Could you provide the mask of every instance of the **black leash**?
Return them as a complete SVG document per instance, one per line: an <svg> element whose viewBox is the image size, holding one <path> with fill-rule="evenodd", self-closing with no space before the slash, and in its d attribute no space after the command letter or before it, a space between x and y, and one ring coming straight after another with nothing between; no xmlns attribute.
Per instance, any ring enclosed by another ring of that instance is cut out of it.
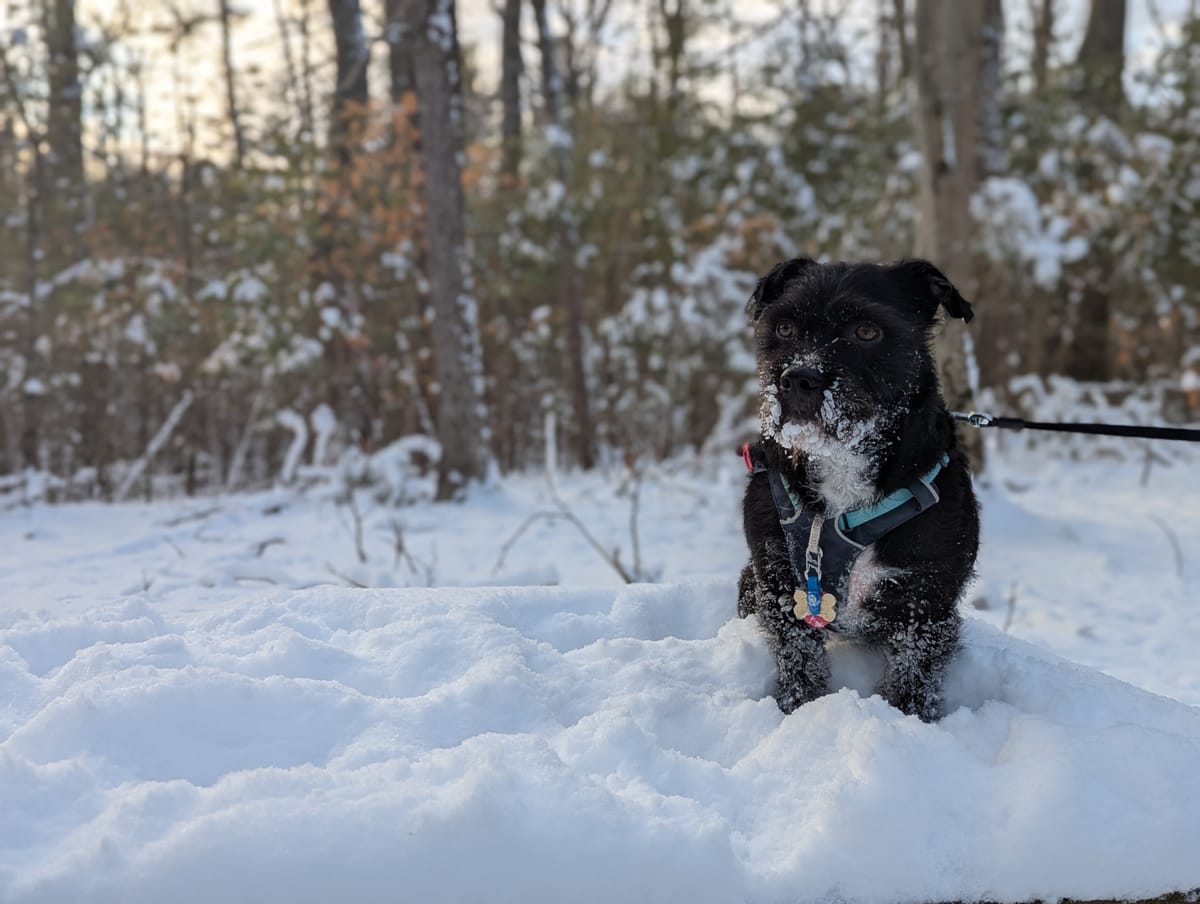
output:
<svg viewBox="0 0 1200 904"><path fill-rule="evenodd" d="M978 428L991 427L1016 430L1029 429L1086 434L1195 442L1200 442L1200 430L1194 429L1084 423L1043 422L1029 421L1013 417L999 417L977 412L968 413L953 411L949 414L954 419Z"/></svg>

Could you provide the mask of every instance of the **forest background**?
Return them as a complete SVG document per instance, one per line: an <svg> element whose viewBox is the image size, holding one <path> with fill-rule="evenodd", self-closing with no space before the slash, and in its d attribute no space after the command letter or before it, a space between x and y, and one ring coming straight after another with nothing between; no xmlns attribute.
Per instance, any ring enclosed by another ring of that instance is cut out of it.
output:
<svg viewBox="0 0 1200 904"><path fill-rule="evenodd" d="M472 478L542 465L550 436L564 464L591 469L729 449L753 427L755 386L743 305L757 274L789 255L882 261L919 254L937 261L980 315L966 332L955 323L938 341L949 403L1024 413L1052 395L1153 422L1182 423L1200 418L1200 20L1196 1L1054 0L497 0L491 5L435 0L5 0L0 45L0 492L26 500L104 499L245 489L298 480L298 467L396 447L410 467L438 468L438 496L452 497Z"/></svg>

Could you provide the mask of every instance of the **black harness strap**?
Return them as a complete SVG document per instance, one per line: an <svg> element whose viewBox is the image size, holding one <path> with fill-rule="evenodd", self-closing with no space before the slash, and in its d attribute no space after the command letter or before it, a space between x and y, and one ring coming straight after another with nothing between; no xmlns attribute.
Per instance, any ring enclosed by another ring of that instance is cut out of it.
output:
<svg viewBox="0 0 1200 904"><path fill-rule="evenodd" d="M850 571L861 552L869 545L938 502L940 497L933 482L949 459L945 456L934 469L870 507L850 511L835 518L827 518L821 524L819 542L821 559L820 584L822 591L833 594L839 601L846 598ZM787 546L791 565L799 589L806 583L808 545L816 512L805 510L782 473L770 467L760 446L748 444L743 447L743 457L751 474L766 473Z"/></svg>

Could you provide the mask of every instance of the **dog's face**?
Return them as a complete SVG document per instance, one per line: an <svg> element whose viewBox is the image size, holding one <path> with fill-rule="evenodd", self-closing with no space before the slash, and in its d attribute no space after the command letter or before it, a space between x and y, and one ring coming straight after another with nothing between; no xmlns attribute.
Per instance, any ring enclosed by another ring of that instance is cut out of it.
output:
<svg viewBox="0 0 1200 904"><path fill-rule="evenodd" d="M970 319L974 312L941 272L924 260L903 261L889 266L840 263L820 264L808 259L796 259L779 264L761 279L746 308L754 322L763 435L791 452L827 457L848 451L869 454L874 443L905 415L917 394L936 393L936 372L928 347L939 306L951 316Z"/></svg>

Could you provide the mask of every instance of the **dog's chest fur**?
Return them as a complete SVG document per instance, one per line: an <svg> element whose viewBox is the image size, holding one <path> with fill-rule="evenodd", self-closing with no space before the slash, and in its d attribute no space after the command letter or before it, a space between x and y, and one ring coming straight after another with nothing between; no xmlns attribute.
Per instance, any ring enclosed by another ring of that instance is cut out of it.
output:
<svg viewBox="0 0 1200 904"><path fill-rule="evenodd" d="M840 446L826 455L809 455L806 460L809 479L813 487L825 500L828 513L839 514L866 505L873 501L878 495L875 482L877 467L872 457L865 453Z"/></svg>
<svg viewBox="0 0 1200 904"><path fill-rule="evenodd" d="M873 549L869 546L856 559L848 576L844 598L839 604L837 618L829 627L836 633L854 636L864 632L872 613L865 605L884 581L896 581L902 573L901 569L883 566L878 560Z"/></svg>

